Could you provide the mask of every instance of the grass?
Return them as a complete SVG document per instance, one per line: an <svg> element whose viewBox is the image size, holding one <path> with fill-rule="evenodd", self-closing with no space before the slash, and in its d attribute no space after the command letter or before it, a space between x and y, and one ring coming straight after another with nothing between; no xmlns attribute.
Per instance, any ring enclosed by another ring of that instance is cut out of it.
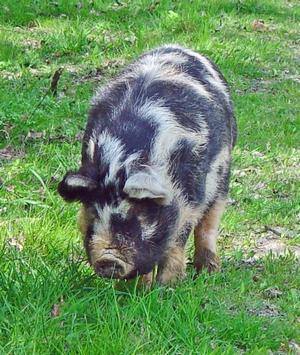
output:
<svg viewBox="0 0 300 355"><path fill-rule="evenodd" d="M82 354L237 354L298 353L300 340L300 272L299 261L292 253L277 257L271 254L254 261L250 257L257 252L257 244L272 240L294 248L300 244L299 227L299 120L300 114L299 91L299 30L300 10L296 0L279 0L145 1L21 1L2 0L0 7L0 149L1 157L6 156L0 163L0 350L3 354L53 354L59 353ZM118 285L95 277L86 264L79 234L75 226L78 206L64 204L55 191L57 183L67 169L75 168L80 158L80 143L76 136L84 129L89 101L97 85L108 80L124 65L146 49L168 42L180 43L204 53L218 64L231 86L239 130L238 144L235 150L231 187L231 203L223 218L219 247L223 263L223 272L213 275L203 274L195 280L191 269L186 280L174 289L156 287L147 293L133 284ZM58 87L58 97L49 95L51 76L60 67L64 68ZM253 29L252 22L258 19L264 21L265 26L261 32ZM266 231L265 226L282 231L274 234ZM51 314L54 305L60 310Z"/></svg>

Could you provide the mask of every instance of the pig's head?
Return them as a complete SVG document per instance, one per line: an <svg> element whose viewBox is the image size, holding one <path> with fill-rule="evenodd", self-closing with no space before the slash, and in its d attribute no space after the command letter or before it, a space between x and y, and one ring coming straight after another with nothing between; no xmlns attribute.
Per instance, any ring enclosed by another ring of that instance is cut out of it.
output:
<svg viewBox="0 0 300 355"><path fill-rule="evenodd" d="M174 229L177 218L177 209L171 198L171 193L157 172L149 166L144 166L127 175L125 170L119 170L112 182L107 180L107 172L99 172L92 166L84 166L77 172L68 172L58 187L59 194L68 202L80 201L82 205L79 217L79 224L83 237L86 250L90 264L100 276L111 278L129 279L135 276L148 273L161 258L167 241Z"/></svg>

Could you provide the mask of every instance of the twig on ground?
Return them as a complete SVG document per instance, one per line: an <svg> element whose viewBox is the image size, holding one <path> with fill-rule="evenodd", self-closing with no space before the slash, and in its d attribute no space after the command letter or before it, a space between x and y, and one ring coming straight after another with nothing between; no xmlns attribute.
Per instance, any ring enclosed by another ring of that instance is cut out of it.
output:
<svg viewBox="0 0 300 355"><path fill-rule="evenodd" d="M63 68L60 68L56 70L52 77L50 88L50 90L53 96L56 96L57 94L57 88L58 82L63 71Z"/></svg>

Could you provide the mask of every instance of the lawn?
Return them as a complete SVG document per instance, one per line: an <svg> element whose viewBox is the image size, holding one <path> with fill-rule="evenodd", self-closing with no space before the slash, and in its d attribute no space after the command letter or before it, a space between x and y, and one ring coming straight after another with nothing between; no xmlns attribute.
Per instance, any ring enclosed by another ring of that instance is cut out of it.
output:
<svg viewBox="0 0 300 355"><path fill-rule="evenodd" d="M176 1L166 0L82 1L64 0L52 1L2 0L0 6L0 353L7 354L264 354L297 354L300 350L300 183L300 102L299 98L300 80L300 7L297 0L246 0ZM67 170L77 167L80 157L82 131L85 125L90 99L96 87L106 81L140 53L157 45L177 42L205 54L218 64L230 84L239 130L238 142L234 154L229 205L220 226L219 250L222 261L222 272L211 275L203 273L197 279L190 268L187 279L174 288L158 286L149 291L143 290L135 283L120 283L97 278L88 266L76 223L77 205L66 205L56 192L57 184ZM62 67L55 97L49 88L53 74Z"/></svg>

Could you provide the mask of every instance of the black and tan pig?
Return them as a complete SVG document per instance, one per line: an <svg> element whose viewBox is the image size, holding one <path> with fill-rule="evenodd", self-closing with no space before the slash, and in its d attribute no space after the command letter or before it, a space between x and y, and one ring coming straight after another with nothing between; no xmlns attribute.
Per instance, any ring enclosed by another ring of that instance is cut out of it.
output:
<svg viewBox="0 0 300 355"><path fill-rule="evenodd" d="M216 245L219 222L225 206L229 182L231 154L236 138L236 126L228 86L223 76L214 64L205 57L191 50L175 45L166 45L146 53L131 64L117 77L98 91L93 100L83 141L81 166L78 171L69 171L59 185L58 191L66 201L78 201L82 204L79 221L89 262L97 274L103 277L125 279L141 275L147 280L154 267L158 266L157 281L163 285L184 278L186 265L184 248L189 234L194 231L195 244L194 265L198 271L205 267L211 272L219 267Z"/></svg>

